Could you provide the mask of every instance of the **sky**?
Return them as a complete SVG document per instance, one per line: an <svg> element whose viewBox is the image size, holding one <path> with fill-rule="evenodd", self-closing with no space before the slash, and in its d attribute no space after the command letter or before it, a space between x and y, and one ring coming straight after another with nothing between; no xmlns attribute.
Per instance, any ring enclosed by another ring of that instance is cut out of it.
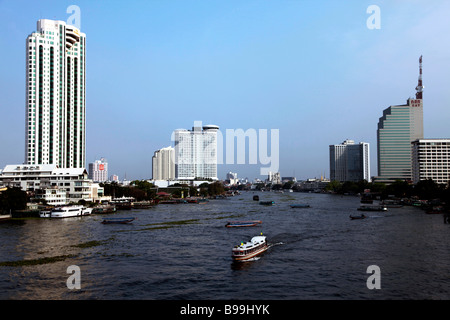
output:
<svg viewBox="0 0 450 320"><path fill-rule="evenodd" d="M376 129L383 110L391 105L404 104L409 97L414 97L419 71L418 59L423 54L424 112L424 138L450 138L450 76L450 0L400 0L210 0L48 1L0 0L0 167L24 162L25 152L25 40L35 29L38 19L68 20L74 14L66 11L71 4L80 7L80 30L86 34L86 165L102 157L108 160L109 173L130 180L152 178L152 156L156 150L173 145L172 132L180 128L191 129L195 121L219 126L224 138L227 129L255 130L261 140L260 129L279 132L279 139L268 140L268 151L278 142L279 156L279 171L282 176L295 176L298 180L324 176L329 177L329 146L348 139L370 143L372 177L377 174L376 149ZM240 178L265 178L260 169L266 167L259 153L256 164L250 164L248 155L244 164L226 160L224 151L223 164L218 166L219 179L224 179L228 171L236 172ZM367 10L372 5L379 7L379 16ZM368 23L378 23L379 28L368 28Z"/></svg>

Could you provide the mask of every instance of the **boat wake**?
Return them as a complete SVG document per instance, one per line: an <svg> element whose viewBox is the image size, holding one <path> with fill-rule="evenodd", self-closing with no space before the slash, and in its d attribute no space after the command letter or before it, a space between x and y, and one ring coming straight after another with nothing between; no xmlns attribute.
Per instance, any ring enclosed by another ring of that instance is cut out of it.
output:
<svg viewBox="0 0 450 320"><path fill-rule="evenodd" d="M244 261L246 262L258 261L258 260L262 257L255 257L251 258Z"/></svg>
<svg viewBox="0 0 450 320"><path fill-rule="evenodd" d="M281 242L277 242L279 243L268 244L269 249L270 248L278 245L282 245L285 243Z"/></svg>

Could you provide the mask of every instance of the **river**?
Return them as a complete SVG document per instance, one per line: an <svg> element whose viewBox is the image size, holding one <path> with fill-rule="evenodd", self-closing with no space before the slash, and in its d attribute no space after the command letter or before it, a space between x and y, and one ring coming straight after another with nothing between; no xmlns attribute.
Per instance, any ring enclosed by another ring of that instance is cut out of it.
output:
<svg viewBox="0 0 450 320"><path fill-rule="evenodd" d="M25 300L218 300L227 299L283 300L336 299L340 300L391 299L450 299L450 224L444 224L442 214L429 215L414 207L391 208L386 212L367 212L368 218L363 220L349 220L349 214L358 214L359 197L302 193L244 192L227 200L212 200L204 204L161 204L149 209L120 211L113 215L92 215L79 218L14 220L0 224L0 299ZM254 262L232 263L231 247L262 233L267 237L270 248ZM262 220L261 226L247 228L224 228L226 222L231 220ZM107 216L122 217L132 216L137 219L129 225L105 225L100 222ZM68 266L78 266L80 289L68 289ZM373 275L367 269L370 265L379 267L377 282L381 288L369 289L366 281ZM251 199L257 193L261 200L274 200L275 206L264 206ZM294 209L289 206L294 203L308 203L310 208Z"/></svg>

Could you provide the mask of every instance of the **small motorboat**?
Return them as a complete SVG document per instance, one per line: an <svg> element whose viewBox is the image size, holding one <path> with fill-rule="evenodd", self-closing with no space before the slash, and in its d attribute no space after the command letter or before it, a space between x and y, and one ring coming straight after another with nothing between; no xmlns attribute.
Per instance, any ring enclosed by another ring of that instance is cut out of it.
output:
<svg viewBox="0 0 450 320"><path fill-rule="evenodd" d="M259 196L258 195L254 195L253 198L254 201L259 201Z"/></svg>
<svg viewBox="0 0 450 320"><path fill-rule="evenodd" d="M359 219L363 219L368 218L363 214L355 216L350 215L350 219L352 220Z"/></svg>
<svg viewBox="0 0 450 320"><path fill-rule="evenodd" d="M378 206L362 205L356 210L363 211L387 211L387 207L382 205Z"/></svg>
<svg viewBox="0 0 450 320"><path fill-rule="evenodd" d="M136 219L133 217L127 217L125 218L104 218L102 222L100 223L105 224L126 224L130 223Z"/></svg>
<svg viewBox="0 0 450 320"><path fill-rule="evenodd" d="M290 207L293 208L308 208L311 206L308 204L291 204Z"/></svg>
<svg viewBox="0 0 450 320"><path fill-rule="evenodd" d="M225 227L231 228L232 227L252 227L262 223L262 221L258 220L254 220L250 221L231 221L226 224Z"/></svg>
<svg viewBox="0 0 450 320"><path fill-rule="evenodd" d="M232 257L234 261L243 261L248 260L264 252L268 249L268 245L266 239L266 237L261 235L262 236L254 236L251 240L247 242L243 242L239 245L234 246L232 250Z"/></svg>
<svg viewBox="0 0 450 320"><path fill-rule="evenodd" d="M260 201L259 204L262 205L266 205L268 206L273 205L276 203L273 201Z"/></svg>

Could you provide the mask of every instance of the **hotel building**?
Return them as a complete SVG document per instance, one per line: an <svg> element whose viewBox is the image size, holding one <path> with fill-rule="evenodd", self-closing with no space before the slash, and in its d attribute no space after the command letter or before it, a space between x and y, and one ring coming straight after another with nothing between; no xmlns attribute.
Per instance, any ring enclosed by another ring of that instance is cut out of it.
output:
<svg viewBox="0 0 450 320"><path fill-rule="evenodd" d="M352 181L356 182L364 180L370 182L371 179L370 174L370 157L369 144L364 142L357 144L352 140L345 140L342 144L329 146L330 164L330 180L334 180L342 182L348 181Z"/></svg>
<svg viewBox="0 0 450 320"><path fill-rule="evenodd" d="M178 129L174 131L175 151L175 175L177 180L192 180L196 178L206 178L214 180L218 180L217 167L217 132L220 127L213 125L209 125L201 126L196 122L192 130Z"/></svg>
<svg viewBox="0 0 450 320"><path fill-rule="evenodd" d="M154 156L152 158L152 180L175 180L175 161L174 163L175 155L175 149L171 147L166 147L168 148L163 148L154 152Z"/></svg>
<svg viewBox="0 0 450 320"><path fill-rule="evenodd" d="M30 34L26 40L26 91L25 164L31 165L54 164L61 168L85 168L85 139L86 99L85 95L86 55L86 36L75 27L68 25L62 21L42 19L37 21L37 31Z"/></svg>
<svg viewBox="0 0 450 320"><path fill-rule="evenodd" d="M423 124L423 100L422 93L423 89L422 82L422 57L420 57L420 70L419 83L416 89L417 91L415 99L409 98L405 105L397 105L391 106L383 111L383 116L379 119L377 133L377 144L378 176L376 180L379 182L392 182L396 180L412 180L411 146L411 142L418 139L423 139L424 135Z"/></svg>
<svg viewBox="0 0 450 320"><path fill-rule="evenodd" d="M415 184L421 180L431 179L437 183L442 184L447 184L450 180L450 139L419 139L412 142L412 173L413 181Z"/></svg>
<svg viewBox="0 0 450 320"><path fill-rule="evenodd" d="M6 165L0 175L0 186L13 187L18 187L25 191L34 192L37 196L48 200L50 195L59 196L65 195L64 201L68 202L78 202L79 200L92 201L97 195L93 194L92 181L88 179L88 174L85 168L58 168L56 164L36 165L25 165ZM48 204L56 204L52 202Z"/></svg>

